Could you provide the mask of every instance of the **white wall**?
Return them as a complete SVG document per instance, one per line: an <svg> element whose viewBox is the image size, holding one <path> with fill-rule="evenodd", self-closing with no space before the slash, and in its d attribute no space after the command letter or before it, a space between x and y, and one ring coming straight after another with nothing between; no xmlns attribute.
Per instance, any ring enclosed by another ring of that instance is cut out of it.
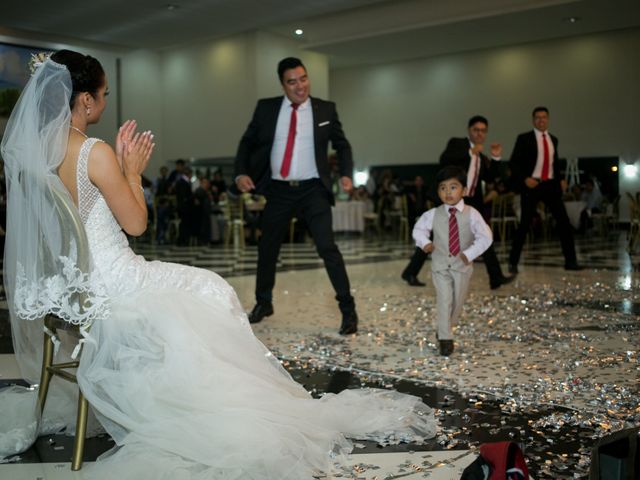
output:
<svg viewBox="0 0 640 480"><path fill-rule="evenodd" d="M505 156L510 155L516 135L531 128L531 109L538 105L548 105L551 115L550 130L560 138L559 152L562 157L615 156L640 162L640 137L638 133L640 102L640 63L637 59L640 48L640 28L600 34L520 45L392 64L332 70L330 76L332 98L337 101L347 136L353 144L355 163L358 168L379 164L436 163L449 137L465 135L467 119L476 113L487 116L490 122L488 141L500 141L504 146ZM621 179L621 191L640 188L640 181L630 182Z"/></svg>
<svg viewBox="0 0 640 480"><path fill-rule="evenodd" d="M160 100L163 110L163 159L170 160L178 158L227 156L234 155L238 141L249 120L251 111L255 103L255 52L253 34L246 34L217 41L207 44L172 50L162 54L162 96Z"/></svg>
<svg viewBox="0 0 640 480"><path fill-rule="evenodd" d="M134 119L138 122L139 130L150 130L155 134L154 141L156 145L152 159L154 165L160 163L159 159L164 158L164 150L165 142L163 124L161 56L157 53L147 50L138 50L121 55L121 120ZM146 175L153 180L157 175L157 168L148 168ZM115 95L111 95L110 101L115 108Z"/></svg>
<svg viewBox="0 0 640 480"><path fill-rule="evenodd" d="M256 92L258 98L281 95L283 92L277 76L277 63L285 57L297 57L301 59L307 69L311 83L311 94L321 98L327 98L329 90L329 69L328 58L324 55L300 49L300 43L290 38L266 32L256 32Z"/></svg>
<svg viewBox="0 0 640 480"><path fill-rule="evenodd" d="M169 164L177 158L188 158L234 156L238 143L251 118L257 99L282 94L276 71L278 61L287 56L299 56L307 66L312 80L312 90L315 95L326 96L328 92L329 67L326 56L300 50L298 42L282 36L264 32L251 32L216 40L204 44L177 48L157 54L150 52L135 52L124 57L123 65L124 114L149 121L150 126L162 119L157 149L149 169L152 177L156 176L157 168L162 164Z"/></svg>

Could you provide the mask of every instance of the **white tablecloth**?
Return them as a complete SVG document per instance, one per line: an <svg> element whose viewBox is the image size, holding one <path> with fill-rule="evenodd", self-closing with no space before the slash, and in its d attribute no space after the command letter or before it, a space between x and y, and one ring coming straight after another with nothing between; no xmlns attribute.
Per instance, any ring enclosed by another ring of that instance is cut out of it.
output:
<svg viewBox="0 0 640 480"><path fill-rule="evenodd" d="M366 211L366 202L360 201L337 201L334 207L332 207L332 221L333 230L337 232L364 232L364 215Z"/></svg>
<svg viewBox="0 0 640 480"><path fill-rule="evenodd" d="M564 201L565 208L570 222L574 229L578 229L580 226L580 217L582 212L586 207L586 202L582 201ZM514 210L519 222L521 211L520 196L516 195L514 198ZM543 216L545 215L545 211L539 212Z"/></svg>
<svg viewBox="0 0 640 480"><path fill-rule="evenodd" d="M565 201L564 203L571 225L577 230L580 226L580 217L582 212L586 207L586 202L582 201Z"/></svg>

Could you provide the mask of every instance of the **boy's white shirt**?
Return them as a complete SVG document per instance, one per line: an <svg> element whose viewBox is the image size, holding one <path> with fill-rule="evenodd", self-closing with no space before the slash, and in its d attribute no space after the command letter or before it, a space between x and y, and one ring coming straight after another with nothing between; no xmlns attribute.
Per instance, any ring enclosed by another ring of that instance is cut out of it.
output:
<svg viewBox="0 0 640 480"><path fill-rule="evenodd" d="M474 239L472 244L462 252L470 262L471 262L489 248L493 241L492 233L490 227L487 225L482 216L475 208L469 206L470 212L470 229ZM412 235L418 248L422 249L431 242L430 238L433 226L433 221L436 209L443 207L441 206L433 208L421 215L414 227ZM464 211L465 203L462 198L454 207L460 212ZM448 209L452 207L451 205L446 205L448 215Z"/></svg>

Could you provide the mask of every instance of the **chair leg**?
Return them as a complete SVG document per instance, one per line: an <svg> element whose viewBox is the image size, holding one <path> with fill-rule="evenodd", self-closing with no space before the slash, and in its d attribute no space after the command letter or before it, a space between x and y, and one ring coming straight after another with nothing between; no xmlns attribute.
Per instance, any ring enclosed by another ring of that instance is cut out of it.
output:
<svg viewBox="0 0 640 480"><path fill-rule="evenodd" d="M38 396L38 402L41 414L44 408L49 387L52 377L49 367L52 365L53 360L54 346L51 337L45 333L44 337L42 367Z"/></svg>
<svg viewBox="0 0 640 480"><path fill-rule="evenodd" d="M295 222L293 219L290 221L289 230L289 244L292 245L294 240L295 228Z"/></svg>
<svg viewBox="0 0 640 480"><path fill-rule="evenodd" d="M71 471L76 471L81 469L83 461L83 456L86 433L88 412L88 403L82 392L79 391L76 430L74 444L71 467Z"/></svg>
<svg viewBox="0 0 640 480"><path fill-rule="evenodd" d="M233 223L231 222L227 222L225 223L224 234L224 243L225 247L228 247L230 243L232 232L233 227Z"/></svg>

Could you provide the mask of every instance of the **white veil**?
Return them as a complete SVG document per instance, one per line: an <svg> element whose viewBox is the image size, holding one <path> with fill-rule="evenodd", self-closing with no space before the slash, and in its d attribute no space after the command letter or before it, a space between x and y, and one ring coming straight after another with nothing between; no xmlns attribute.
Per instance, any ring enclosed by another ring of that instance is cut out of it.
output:
<svg viewBox="0 0 640 480"><path fill-rule="evenodd" d="M49 59L40 65L25 87L9 119L1 144L7 183L7 221L4 263L4 282L10 314L14 351L23 378L32 384L39 382L42 355L43 319L47 314L52 313L70 323L87 327L94 318L105 316L107 305L105 297L96 292L90 280L89 264L78 256L79 234L73 229L64 228L60 221L60 198L68 208L66 214L77 217L79 223L79 215L66 188L57 175L57 170L64 158L67 146L71 119L70 100L72 93L72 84L70 74L66 67ZM47 410L55 409L47 399ZM61 413L65 419L69 413Z"/></svg>

